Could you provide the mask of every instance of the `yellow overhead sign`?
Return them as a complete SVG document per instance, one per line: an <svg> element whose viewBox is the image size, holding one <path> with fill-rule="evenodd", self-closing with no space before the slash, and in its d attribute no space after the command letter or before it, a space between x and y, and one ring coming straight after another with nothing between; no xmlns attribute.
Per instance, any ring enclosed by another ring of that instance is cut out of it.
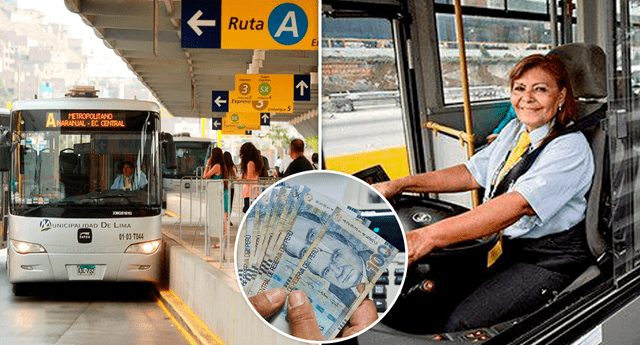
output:
<svg viewBox="0 0 640 345"><path fill-rule="evenodd" d="M318 1L298 0L288 0L284 3L280 0L262 0L259 5L251 5L243 1L223 1L221 15L223 25L221 29L221 49L270 49L303 50L318 50Z"/></svg>
<svg viewBox="0 0 640 345"><path fill-rule="evenodd" d="M318 50L318 1L308 0L263 0L251 2L241 1L206 0L183 0L182 4L181 33L181 47L186 48L252 49L279 50Z"/></svg>
<svg viewBox="0 0 640 345"><path fill-rule="evenodd" d="M244 130L260 130L260 113L228 113L222 120L222 127L224 132L225 127L235 127Z"/></svg>
<svg viewBox="0 0 640 345"><path fill-rule="evenodd" d="M292 74L236 74L235 79L236 92L243 97L247 97L252 100L272 100L293 101L294 83L294 79Z"/></svg>
<svg viewBox="0 0 640 345"><path fill-rule="evenodd" d="M246 131L248 130L246 129L241 129L236 127L230 126L232 127L227 127L222 129L221 132L224 135L247 135Z"/></svg>
<svg viewBox="0 0 640 345"><path fill-rule="evenodd" d="M229 94L230 102L228 112L265 112L288 113L293 113L293 100L289 101L273 100L252 100L244 98L244 96L235 94L237 93L232 91Z"/></svg>

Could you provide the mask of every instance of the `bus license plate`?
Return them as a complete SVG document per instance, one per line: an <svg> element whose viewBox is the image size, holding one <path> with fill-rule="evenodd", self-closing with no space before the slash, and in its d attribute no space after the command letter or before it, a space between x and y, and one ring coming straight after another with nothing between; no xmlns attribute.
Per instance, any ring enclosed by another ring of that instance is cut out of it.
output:
<svg viewBox="0 0 640 345"><path fill-rule="evenodd" d="M95 275L96 271L96 266L94 265L77 265L77 275L80 276L91 276Z"/></svg>

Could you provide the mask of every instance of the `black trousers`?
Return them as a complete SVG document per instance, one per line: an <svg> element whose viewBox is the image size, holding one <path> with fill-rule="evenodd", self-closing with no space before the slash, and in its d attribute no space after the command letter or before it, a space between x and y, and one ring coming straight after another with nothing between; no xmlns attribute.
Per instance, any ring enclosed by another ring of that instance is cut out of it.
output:
<svg viewBox="0 0 640 345"><path fill-rule="evenodd" d="M418 293L399 298L383 321L390 326L406 332L420 334L459 331L488 326L520 317L539 309L559 292L567 286L593 262L593 258L588 248L583 223L569 230L537 239L505 239L503 243L504 253L483 279L466 280L460 277L461 272L452 272L452 277L432 277L436 284L435 293Z"/></svg>
<svg viewBox="0 0 640 345"><path fill-rule="evenodd" d="M245 197L244 200L243 213L246 213L248 209L250 206L250 199L249 197Z"/></svg>

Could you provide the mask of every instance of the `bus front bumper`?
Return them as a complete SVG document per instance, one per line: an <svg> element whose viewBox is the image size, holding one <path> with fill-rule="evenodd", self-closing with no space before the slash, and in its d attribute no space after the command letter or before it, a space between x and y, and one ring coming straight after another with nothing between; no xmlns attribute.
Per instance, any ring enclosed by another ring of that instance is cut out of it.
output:
<svg viewBox="0 0 640 345"><path fill-rule="evenodd" d="M8 266L10 283L37 282L93 281L133 282L131 281L159 282L161 270L163 250L159 248L154 254L108 253L77 254L61 253L42 253L20 254L16 252L9 245Z"/></svg>

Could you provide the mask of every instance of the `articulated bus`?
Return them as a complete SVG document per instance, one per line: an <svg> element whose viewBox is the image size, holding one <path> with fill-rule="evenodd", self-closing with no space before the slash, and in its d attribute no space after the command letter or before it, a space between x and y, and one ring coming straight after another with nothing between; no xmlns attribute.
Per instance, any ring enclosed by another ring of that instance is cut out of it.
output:
<svg viewBox="0 0 640 345"><path fill-rule="evenodd" d="M214 139L191 137L188 133L173 134L176 153L177 169L169 169L163 164L162 176L163 180L163 188L165 193L169 192L180 193L180 182L183 177L192 176L201 176L207 161L215 144ZM185 180L183 183L183 188L189 188L191 181Z"/></svg>
<svg viewBox="0 0 640 345"><path fill-rule="evenodd" d="M510 110L509 70L523 57L560 50L563 58L588 64L595 60L591 68L569 71L581 116L596 114L594 122L583 130L590 143L596 168L587 204L586 235L594 263L563 291L553 291L548 303L533 312L479 328L458 332L435 331L425 324L424 331L409 330L403 325L418 322L439 311L437 306L383 318L379 324L350 342L360 344L440 344L444 342L478 342L493 344L639 344L640 335L637 329L640 311L640 181L638 174L640 55L640 0L593 1L523 0L476 1L468 0L323 0L322 5L322 128L325 168L368 177L396 178L460 164L487 145L488 139ZM404 293L438 291L438 285L420 285L425 272L438 272L460 286L484 269L491 237L435 251L406 269ZM393 202L406 232L479 205L481 193L442 194L404 194ZM594 48L592 55L574 55L574 47Z"/></svg>
<svg viewBox="0 0 640 345"><path fill-rule="evenodd" d="M140 281L155 282L159 280L162 255L161 208L161 161L163 152L167 152L167 166L173 166L171 136L160 132L160 122L157 105L153 102L97 98L95 90L86 87L74 89L68 98L18 101L13 104L9 131L4 132L1 146L2 170L9 170L9 197L3 200L8 206L8 250L7 261L8 277L16 295L29 291L27 283L37 282L96 281Z"/></svg>

